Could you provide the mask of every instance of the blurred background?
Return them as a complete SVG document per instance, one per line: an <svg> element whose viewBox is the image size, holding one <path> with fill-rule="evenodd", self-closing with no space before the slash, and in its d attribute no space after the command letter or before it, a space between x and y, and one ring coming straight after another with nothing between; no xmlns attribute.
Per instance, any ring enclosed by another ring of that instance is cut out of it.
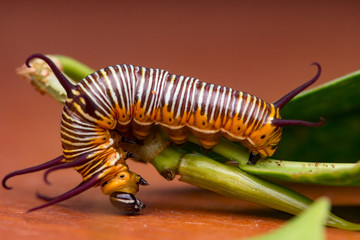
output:
<svg viewBox="0 0 360 240"><path fill-rule="evenodd" d="M219 84L250 93L270 102L275 101L289 91L312 77L315 73L315 68L308 65L316 60L323 66L323 73L316 86L359 69L360 43L360 1L175 1L87 1L9 1L0 4L1 53L0 124L1 177L10 171L41 163L61 154L59 127L62 107L55 101L34 91L30 85L14 73L15 69L25 62L26 57L35 52L67 55L77 59L96 69L110 65L126 63L141 66L162 68L174 73L198 78L203 81ZM51 175L54 187L45 187L41 180L41 173L20 177L9 182L16 189L10 192L0 189L2 212L11 218L24 220L22 215L13 215L15 210L20 214L25 210L39 203L32 194L38 189L48 193L58 194L76 184L81 179L73 171L64 171ZM165 189L189 188L176 181L169 183L158 175L151 166L130 163L130 168L138 172L152 184L143 193L155 210L162 198L154 196ZM98 205L109 205L97 188L69 203L75 209L101 208L110 209ZM341 196L334 196L335 201L342 203ZM2 231L11 234L15 234L6 227ZM95 201L94 206L87 200L89 196ZM349 202L359 204L355 198ZM233 236L242 236L238 231ZM254 227L253 232L259 231Z"/></svg>

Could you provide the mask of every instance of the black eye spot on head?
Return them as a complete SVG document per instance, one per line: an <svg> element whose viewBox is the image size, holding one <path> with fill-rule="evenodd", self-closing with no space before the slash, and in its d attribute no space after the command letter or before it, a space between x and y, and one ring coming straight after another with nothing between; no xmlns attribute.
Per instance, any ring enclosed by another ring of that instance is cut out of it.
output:
<svg viewBox="0 0 360 240"><path fill-rule="evenodd" d="M172 118L169 118L169 122L173 121L172 120Z"/></svg>
<svg viewBox="0 0 360 240"><path fill-rule="evenodd" d="M119 175L119 178L125 178L125 176L126 175L123 174Z"/></svg>
<svg viewBox="0 0 360 240"><path fill-rule="evenodd" d="M123 113L122 118L125 118L125 114L124 115Z"/></svg>
<svg viewBox="0 0 360 240"><path fill-rule="evenodd" d="M108 125L111 125L111 122L108 122Z"/></svg>
<svg viewBox="0 0 360 240"><path fill-rule="evenodd" d="M205 126L205 122L203 122L202 125Z"/></svg>
<svg viewBox="0 0 360 240"><path fill-rule="evenodd" d="M142 118L142 114L141 115L140 113L139 118Z"/></svg>
<svg viewBox="0 0 360 240"><path fill-rule="evenodd" d="M263 135L262 134L261 139L264 139L265 137L265 135Z"/></svg>
<svg viewBox="0 0 360 240"><path fill-rule="evenodd" d="M240 131L240 127L238 127L237 130Z"/></svg>

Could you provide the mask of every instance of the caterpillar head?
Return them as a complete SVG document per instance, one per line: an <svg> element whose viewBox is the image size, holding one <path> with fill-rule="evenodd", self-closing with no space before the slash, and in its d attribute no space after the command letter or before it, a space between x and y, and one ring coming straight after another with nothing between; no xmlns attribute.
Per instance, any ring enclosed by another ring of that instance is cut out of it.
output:
<svg viewBox="0 0 360 240"><path fill-rule="evenodd" d="M321 118L321 121L316 123L307 121L288 119L281 119L279 112L282 107L288 102L305 89L316 81L319 77L321 73L321 66L317 63L313 63L311 64L317 66L318 70L317 74L309 81L300 86L287 94L273 104L275 110L272 115L272 118L258 130L253 132L248 139L252 146L249 147L250 153L248 164L253 165L262 157L266 158L272 156L276 150L281 137L282 127L286 126L295 125L300 125L312 127L322 126L325 122L325 119Z"/></svg>
<svg viewBox="0 0 360 240"><path fill-rule="evenodd" d="M110 195L110 201L112 205L121 210L131 212L137 212L146 206L138 200L134 195L139 191L139 185L148 185L147 181L140 176L133 172L129 171L120 171L110 179L102 183L102 190L105 195Z"/></svg>

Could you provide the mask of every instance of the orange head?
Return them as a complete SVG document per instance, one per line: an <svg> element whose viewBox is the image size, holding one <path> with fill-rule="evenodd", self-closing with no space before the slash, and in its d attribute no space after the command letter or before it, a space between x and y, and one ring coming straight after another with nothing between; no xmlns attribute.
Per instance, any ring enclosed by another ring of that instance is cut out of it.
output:
<svg viewBox="0 0 360 240"><path fill-rule="evenodd" d="M142 185L148 185L147 181L140 176L133 172L125 170L127 171L120 171L111 178L103 183L102 184L102 190L105 195L110 195L110 201L112 205L124 211L137 212L146 206L138 200L134 195L138 192L138 188L139 184Z"/></svg>

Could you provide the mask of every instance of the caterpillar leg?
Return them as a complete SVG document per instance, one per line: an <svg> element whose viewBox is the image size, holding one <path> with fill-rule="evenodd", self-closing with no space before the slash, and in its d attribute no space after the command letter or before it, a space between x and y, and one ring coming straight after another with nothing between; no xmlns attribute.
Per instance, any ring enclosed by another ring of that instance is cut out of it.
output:
<svg viewBox="0 0 360 240"><path fill-rule="evenodd" d="M255 165L257 161L261 158L261 155L257 153L256 154L252 152L251 152L249 156L249 159L247 163L249 165Z"/></svg>

